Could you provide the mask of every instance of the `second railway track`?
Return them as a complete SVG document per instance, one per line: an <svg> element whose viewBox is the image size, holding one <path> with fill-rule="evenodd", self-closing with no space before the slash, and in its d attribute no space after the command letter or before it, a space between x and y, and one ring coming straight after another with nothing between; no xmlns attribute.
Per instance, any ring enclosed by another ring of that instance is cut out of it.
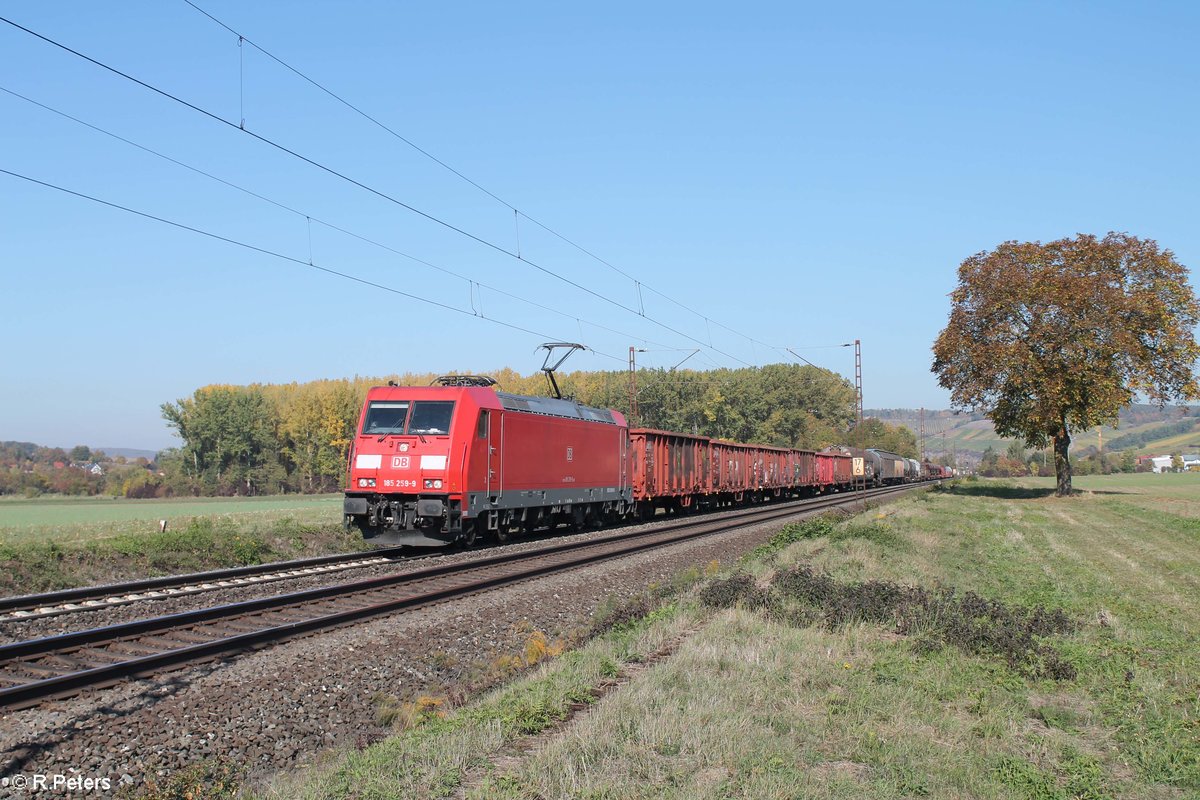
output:
<svg viewBox="0 0 1200 800"><path fill-rule="evenodd" d="M29 620L150 600L186 596L224 589L256 585L390 563L400 557L405 548L396 547L371 551L337 554L202 572L150 578L115 584L74 588L47 593L0 598L0 623Z"/></svg>
<svg viewBox="0 0 1200 800"><path fill-rule="evenodd" d="M462 597L496 587L729 530L819 511L903 491L912 486L875 490L862 495L834 495L798 503L748 510L716 519L682 520L662 527L454 563L43 638L0 645L0 708L18 708L134 677L146 677L162 671L255 648L278 641L388 613Z"/></svg>

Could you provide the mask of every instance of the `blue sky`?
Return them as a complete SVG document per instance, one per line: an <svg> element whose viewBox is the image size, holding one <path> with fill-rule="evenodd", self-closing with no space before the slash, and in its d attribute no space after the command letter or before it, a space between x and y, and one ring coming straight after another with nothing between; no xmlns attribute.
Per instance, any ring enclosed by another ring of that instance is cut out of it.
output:
<svg viewBox="0 0 1200 800"><path fill-rule="evenodd" d="M286 205L285 211L0 91L0 167L304 261L284 262L0 174L0 273L8 346L0 367L0 437L49 444L159 448L173 443L158 408L208 383L282 382L399 372L538 368L537 344L548 339L582 341L596 350L569 361L570 368L622 369L629 345L647 349L639 363L669 368L702 341L695 368L788 361L787 346L813 362L852 376L852 351L818 346L862 339L866 406L945 408L949 399L929 371L931 343L944 324L959 261L1006 240L1040 240L1117 230L1156 240L1194 270L1200 263L1195 187L1200 184L1200 69L1194 56L1200 9L1193 3L536 4L258 3L194 0L204 9L504 200L496 201L256 51L235 37L180 0L115 4L10 2L0 15L195 104L440 219L510 251L518 249L512 206L583 246L624 275L521 219L520 254L607 299L589 294L8 26L0 23L0 86ZM528 328L527 334L310 269L309 261L426 299ZM325 222L457 273L455 278L332 229ZM473 279L555 311L471 286Z"/></svg>

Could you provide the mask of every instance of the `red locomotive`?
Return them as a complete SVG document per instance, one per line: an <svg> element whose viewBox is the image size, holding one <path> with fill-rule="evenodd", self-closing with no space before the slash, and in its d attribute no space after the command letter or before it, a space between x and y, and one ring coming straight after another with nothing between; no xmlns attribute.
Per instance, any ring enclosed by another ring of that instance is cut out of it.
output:
<svg viewBox="0 0 1200 800"><path fill-rule="evenodd" d="M483 534L504 542L513 534L565 523L576 529L633 516L648 518L660 509L675 512L841 490L853 485L851 455L732 443L704 437L649 429L629 429L623 415L614 410L592 408L567 399L521 396L494 390L491 378L448 376L430 387L374 387L368 392L350 455L344 507L346 522L360 528L367 539L380 544L439 546L458 541L470 544Z"/></svg>
<svg viewBox="0 0 1200 800"><path fill-rule="evenodd" d="M369 390L350 457L344 511L348 522L357 525L367 538L384 544L441 545L461 539L469 544L486 531L503 541L509 533L564 520L579 524L625 515L630 508L631 494L626 453L628 434L624 417L619 412L590 408L569 400L511 395L491 389L488 380L456 379L445 385L426 387L376 387Z"/></svg>

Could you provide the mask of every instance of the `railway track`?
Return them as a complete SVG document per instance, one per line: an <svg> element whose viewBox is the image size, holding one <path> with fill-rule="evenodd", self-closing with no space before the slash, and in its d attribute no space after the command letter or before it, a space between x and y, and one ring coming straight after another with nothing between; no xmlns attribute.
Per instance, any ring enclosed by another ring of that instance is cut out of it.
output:
<svg viewBox="0 0 1200 800"><path fill-rule="evenodd" d="M492 556L152 618L0 646L0 708L15 709L136 677L146 677L187 664L211 660L324 629L345 625L379 615L469 596L492 588L756 524L815 513L916 488L902 485L851 495L835 495L794 503L746 510L714 519L684 519L654 529L620 533L599 539L557 544L535 550Z"/></svg>
<svg viewBox="0 0 1200 800"><path fill-rule="evenodd" d="M397 547L365 552L347 553L171 576L165 576L115 584L74 588L48 593L0 598L0 623L53 616L126 604L141 601L185 596L223 589L248 586L386 564L399 558L405 548Z"/></svg>

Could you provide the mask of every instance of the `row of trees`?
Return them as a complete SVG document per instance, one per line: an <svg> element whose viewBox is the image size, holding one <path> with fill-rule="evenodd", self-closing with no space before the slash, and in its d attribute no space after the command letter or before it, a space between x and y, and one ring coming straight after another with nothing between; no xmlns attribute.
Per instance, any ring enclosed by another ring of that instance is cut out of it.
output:
<svg viewBox="0 0 1200 800"><path fill-rule="evenodd" d="M129 489L145 482L152 464L143 458L128 463L122 456L110 460L104 452L80 445L70 449L45 447L33 443L9 441L0 443L0 495L22 494L31 497L46 493L70 495L88 495L107 494L131 496Z"/></svg>
<svg viewBox="0 0 1200 800"><path fill-rule="evenodd" d="M159 454L158 493L238 494L333 491L340 487L357 419L367 388L392 380L401 385L429 385L435 374L405 374L386 377L319 381L302 384L234 386L217 385L200 388L190 397L162 405L163 416L184 442L182 447ZM859 432L854 431L854 389L844 378L832 372L808 366L770 365L755 369L699 371L687 370L640 370L636 377L637 414L631 408L629 375L624 372L575 372L558 377L564 391L587 405L615 408L628 415L633 425L681 431L739 441L815 449L846 443L881 447L914 458L918 452L913 432L870 418ZM505 368L492 374L504 391L520 394L545 394L547 385L541 372L527 377Z"/></svg>
<svg viewBox="0 0 1200 800"><path fill-rule="evenodd" d="M199 388L191 397L162 405L163 417L184 442L183 446L159 454L163 490L175 493L212 494L264 494L284 491L313 492L334 490L341 482L354 427L366 390L377 382L366 378L297 384L236 386L216 385Z"/></svg>
<svg viewBox="0 0 1200 800"><path fill-rule="evenodd" d="M989 446L982 455L978 469L979 474L988 477L1020 477L1032 475L1044 477L1055 476L1054 462L1047 458L1044 449L1027 452L1021 441L1013 441L1003 454ZM1072 474L1083 475L1144 472L1149 471L1150 467L1139 463L1133 450L1101 453L1097 448L1089 447L1077 454L1073 462Z"/></svg>
<svg viewBox="0 0 1200 800"><path fill-rule="evenodd" d="M1046 477L1054 476L1054 465L1046 457L1045 451L1027 452L1021 442L1015 441L1010 444L1006 452L1002 454L989 446L982 455L977 472L986 477L1020 477L1032 475ZM1133 449L1100 452L1099 448L1088 446L1074 456L1072 473L1078 475L1152 472L1152 465L1144 461L1139 461ZM1177 472L1185 471L1185 464L1181 452L1172 453L1171 470Z"/></svg>
<svg viewBox="0 0 1200 800"><path fill-rule="evenodd" d="M1196 418L1186 417L1176 422L1160 425L1144 431L1122 435L1111 440L1108 447L1112 450L1121 450L1129 448L1139 448L1157 439L1164 439L1192 432L1198 424Z"/></svg>

